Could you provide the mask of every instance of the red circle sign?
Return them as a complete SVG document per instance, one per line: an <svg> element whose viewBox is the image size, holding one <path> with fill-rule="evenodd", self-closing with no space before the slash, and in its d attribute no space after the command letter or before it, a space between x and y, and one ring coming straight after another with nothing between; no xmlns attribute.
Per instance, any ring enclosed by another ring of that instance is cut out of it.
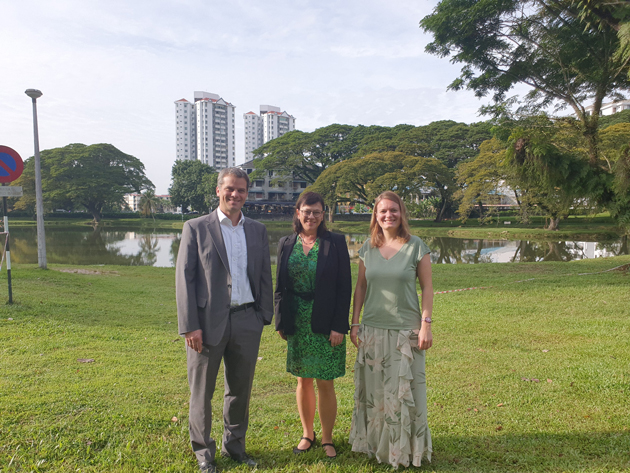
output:
<svg viewBox="0 0 630 473"><path fill-rule="evenodd" d="M0 145L0 183L6 183L11 182L19 178L22 173L24 168L24 164L22 159L16 151L9 147Z"/></svg>

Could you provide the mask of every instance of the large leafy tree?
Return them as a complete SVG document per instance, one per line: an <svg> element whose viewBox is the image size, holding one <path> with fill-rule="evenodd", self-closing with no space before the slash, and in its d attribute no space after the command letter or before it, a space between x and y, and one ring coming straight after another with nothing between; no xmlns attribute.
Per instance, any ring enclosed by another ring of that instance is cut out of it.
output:
<svg viewBox="0 0 630 473"><path fill-rule="evenodd" d="M329 167L322 173L314 184L304 191L320 192L329 210L329 221L333 221L333 216L336 205L340 203L361 204L370 206L372 200L369 189L369 184L384 174L395 171L401 167L404 154L392 152L372 153L364 158L352 158L335 164Z"/></svg>
<svg viewBox="0 0 630 473"><path fill-rule="evenodd" d="M495 138L482 143L480 153L475 159L459 165L457 169L457 180L460 187L460 203L458 212L462 220L466 221L475 206L479 208L480 222L484 218L483 204L499 204L499 188L506 183L506 168L503 164L506 150L506 146Z"/></svg>
<svg viewBox="0 0 630 473"><path fill-rule="evenodd" d="M376 196L386 190L395 190L402 198L410 199L419 195L422 188L433 187L439 192L443 202L450 201L450 195L455 189L452 170L449 169L437 159L403 155L403 153L389 151L349 159L333 165L324 171L315 183L305 190L318 192L322 194L331 212L337 203L346 203L363 204L371 207ZM438 221L443 213L442 208L438 215Z"/></svg>
<svg viewBox="0 0 630 473"><path fill-rule="evenodd" d="M630 55L619 54L620 38L617 29L606 21L591 25L582 17L585 1L567 0L442 0L431 14L419 23L424 30L433 34L433 40L427 47L427 51L442 57L450 56L453 62L463 64L460 77L452 82L448 88L455 90L466 88L473 90L479 97L491 94L500 111L509 102L507 94L517 84L528 84L532 89L521 103L529 112L553 105L571 108L577 118L576 125L586 140L590 165L596 167L600 164L598 157L598 127L599 113L604 100L630 88L628 80ZM586 109L592 102L592 111Z"/></svg>
<svg viewBox="0 0 630 473"><path fill-rule="evenodd" d="M630 59L630 3L626 0L570 0L573 7L575 7L578 13L578 18L588 25L601 29L606 27L616 31L619 39L619 47L615 54L620 59L625 60ZM561 0L556 0L556 3L561 4Z"/></svg>
<svg viewBox="0 0 630 473"><path fill-rule="evenodd" d="M195 211L202 213L208 213L208 203L205 201L209 193L215 193L214 188L210 189L208 183L206 176L216 174L215 170L210 166L198 160L177 160L172 168L172 181L169 191L171 198L171 203L175 206L181 206L183 213L189 208Z"/></svg>
<svg viewBox="0 0 630 473"><path fill-rule="evenodd" d="M369 182L368 176L373 168L380 174L387 166L388 152L411 157L434 158L448 168L454 168L458 163L475 157L482 142L491 138L490 123L482 122L469 125L452 121L438 121L425 126L399 125L393 127L333 125L319 129L312 133L292 132L267 143L255 151L260 158L255 161L257 175L272 171L279 181L289 176L305 180L312 185L317 181L319 191L330 196L327 205L334 211L337 200L342 194L333 187L326 187L321 183L339 178L338 173L347 174L350 167L338 166L346 160L354 158L366 158L376 154L386 161L376 163L372 167L372 158L362 163L365 167L358 170L359 174L339 181L348 185L352 182ZM441 187L435 191L440 195L441 201L438 220L453 215L454 203L452 199L454 188ZM452 175L448 182L453 182ZM325 172L334 167L330 173Z"/></svg>
<svg viewBox="0 0 630 473"><path fill-rule="evenodd" d="M310 133L299 131L293 131L266 143L255 151L256 159L255 163L256 171L255 177L266 171L274 171L280 180L289 175L313 184L322 172L328 167L344 159L350 158L357 150L364 136L368 135L372 127L333 124L316 130Z"/></svg>
<svg viewBox="0 0 630 473"><path fill-rule="evenodd" d="M602 194L607 193L610 186L610 175L590 166L583 137L575 133L571 124L564 121L554 121L543 115L530 118L523 122L517 123L507 141L508 145L506 164L511 168L519 187L528 190L533 201L550 217L548 230L557 230L561 219L566 218L572 209L586 205L591 208L594 203L602 200Z"/></svg>
<svg viewBox="0 0 630 473"><path fill-rule="evenodd" d="M390 151L396 151L411 156L436 158L449 168L454 168L458 163L476 156L482 142L491 138L490 123L486 122L475 123L470 125L449 120L433 122L424 126L400 125L391 128L371 127L368 134L362 139L361 145L354 156L364 156L371 153Z"/></svg>
<svg viewBox="0 0 630 473"><path fill-rule="evenodd" d="M606 160L612 179L610 187L613 195L608 206L612 216L617 219L619 225L627 231L630 231L630 123L617 123L604 129L600 132L601 140L601 150L602 158Z"/></svg>
<svg viewBox="0 0 630 473"><path fill-rule="evenodd" d="M47 209L60 208L71 209L84 208L92 214L96 222L101 221L103 208L121 207L125 194L155 188L146 176L143 163L138 159L119 150L111 144L96 144L88 146L81 144L71 144L64 147L41 151L42 188L44 204ZM24 187L24 195L15 205L15 209L35 209L35 183L34 158L26 159L24 172L16 184Z"/></svg>

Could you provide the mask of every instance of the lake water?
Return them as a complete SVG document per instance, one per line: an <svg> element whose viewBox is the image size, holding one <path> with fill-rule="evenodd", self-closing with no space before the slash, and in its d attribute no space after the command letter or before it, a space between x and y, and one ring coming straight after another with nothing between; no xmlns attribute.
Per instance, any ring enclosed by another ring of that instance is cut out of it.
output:
<svg viewBox="0 0 630 473"><path fill-rule="evenodd" d="M171 231L159 230L155 232L133 231L122 229L96 229L76 227L46 227L47 259L49 263L88 265L101 264L124 265L146 265L162 267L174 267L179 246L180 230ZM420 236L431 248L431 256L433 264L458 264L551 261L565 261L630 254L630 244L627 236L617 240L596 242L568 241L551 242L465 239L445 237L424 237ZM35 227L23 228L11 228L11 258L14 263L37 263L37 240ZM346 235L352 261L358 261L357 253L367 235ZM287 231L269 234L272 263L276 262L277 242Z"/></svg>

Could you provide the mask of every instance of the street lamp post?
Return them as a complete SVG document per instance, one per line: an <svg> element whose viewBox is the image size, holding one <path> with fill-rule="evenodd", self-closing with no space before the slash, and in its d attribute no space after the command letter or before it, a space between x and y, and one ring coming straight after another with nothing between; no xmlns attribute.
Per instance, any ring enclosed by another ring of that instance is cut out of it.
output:
<svg viewBox="0 0 630 473"><path fill-rule="evenodd" d="M24 92L32 99L33 111L33 116L35 163L36 208L37 222L38 261L39 268L47 269L45 231L44 227L43 206L42 186L39 144L36 99L42 96L42 92L36 89L28 89Z"/></svg>

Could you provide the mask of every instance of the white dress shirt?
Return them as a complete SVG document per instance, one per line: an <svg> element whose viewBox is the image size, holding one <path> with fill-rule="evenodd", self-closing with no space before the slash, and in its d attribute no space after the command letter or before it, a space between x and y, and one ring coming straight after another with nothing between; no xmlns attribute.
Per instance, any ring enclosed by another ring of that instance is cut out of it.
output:
<svg viewBox="0 0 630 473"><path fill-rule="evenodd" d="M228 258L229 269L232 279L231 305L236 306L248 303L254 302L254 298L252 292L247 272L247 244L244 229L244 217L241 211L241 217L237 225L233 226L231 220L219 209L217 209L222 234Z"/></svg>

